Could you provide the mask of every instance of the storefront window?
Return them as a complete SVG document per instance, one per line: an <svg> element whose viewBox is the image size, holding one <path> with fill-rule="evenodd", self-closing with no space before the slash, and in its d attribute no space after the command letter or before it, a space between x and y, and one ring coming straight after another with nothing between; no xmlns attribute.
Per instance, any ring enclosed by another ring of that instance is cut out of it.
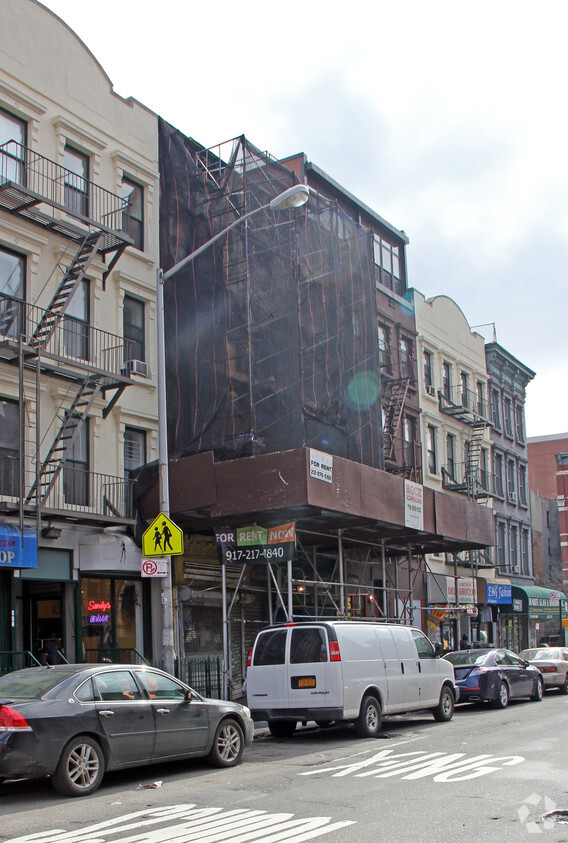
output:
<svg viewBox="0 0 568 843"><path fill-rule="evenodd" d="M141 584L134 580L93 578L85 577L82 581L81 594L82 616L82 640L85 661L92 662L108 659L114 662L131 662L132 650L137 649L138 637L137 608L141 606Z"/></svg>

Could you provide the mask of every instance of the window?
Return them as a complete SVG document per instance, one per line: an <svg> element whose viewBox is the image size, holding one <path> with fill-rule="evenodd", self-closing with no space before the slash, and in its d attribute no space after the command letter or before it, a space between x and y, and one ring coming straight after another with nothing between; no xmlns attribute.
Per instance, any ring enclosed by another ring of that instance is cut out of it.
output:
<svg viewBox="0 0 568 843"><path fill-rule="evenodd" d="M501 497L504 497L503 468L503 455L495 453L493 459L495 482L495 494Z"/></svg>
<svg viewBox="0 0 568 843"><path fill-rule="evenodd" d="M404 456L405 464L408 466L415 466L415 451L416 429L416 419L413 417L405 414L403 422L403 438Z"/></svg>
<svg viewBox="0 0 568 843"><path fill-rule="evenodd" d="M73 213L88 217L89 207L88 197L89 177L89 157L69 146L65 146L63 164L65 169L64 182L64 203L66 208Z"/></svg>
<svg viewBox="0 0 568 843"><path fill-rule="evenodd" d="M484 386L482 382L478 381L476 385L477 399L477 414L480 416L485 418L485 407L484 390Z"/></svg>
<svg viewBox="0 0 568 843"><path fill-rule="evenodd" d="M427 393L433 394L434 390L432 364L432 355L428 350L423 350L423 361L424 383L425 388Z"/></svg>
<svg viewBox="0 0 568 843"><path fill-rule="evenodd" d="M132 700L141 700L142 696L131 672L126 669L121 671L114 671L96 675L94 678L101 701L106 702L128 702Z"/></svg>
<svg viewBox="0 0 568 843"><path fill-rule="evenodd" d="M124 436L124 467L126 479L129 479L129 472L134 469L138 468L146 463L146 435L145 431L130 427L125 427Z"/></svg>
<svg viewBox="0 0 568 843"><path fill-rule="evenodd" d="M287 633L286 630L277 630L264 633L259 638L256 645L254 655L254 666L263 666L279 664L284 664L285 658L286 637Z"/></svg>
<svg viewBox="0 0 568 843"><path fill-rule="evenodd" d="M144 249L144 195L142 187L129 179L123 177L121 188L121 199L128 201L128 207L123 212L122 226L126 234L131 237L134 242L134 247L140 250Z"/></svg>
<svg viewBox="0 0 568 843"><path fill-rule="evenodd" d="M442 362L442 393L444 397L449 401L451 397L451 377L450 364L446 362Z"/></svg>
<svg viewBox="0 0 568 843"><path fill-rule="evenodd" d="M27 127L25 122L0 108L0 182L9 181L19 184L24 184L25 178L25 154Z"/></svg>
<svg viewBox="0 0 568 843"><path fill-rule="evenodd" d="M480 454L480 480L481 488L486 491L490 491L490 486L488 468L488 454L487 449L481 447Z"/></svg>
<svg viewBox="0 0 568 843"><path fill-rule="evenodd" d="M427 425L427 461L428 469L431 474L436 474L437 472L436 436L436 429L431 425Z"/></svg>
<svg viewBox="0 0 568 843"><path fill-rule="evenodd" d="M525 575L530 575L530 559L529 555L530 539L529 529L522 529L521 534L521 573Z"/></svg>
<svg viewBox="0 0 568 843"><path fill-rule="evenodd" d="M0 248L0 336L8 337L14 339L18 338L23 327L23 303L25 291L25 258Z"/></svg>
<svg viewBox="0 0 568 843"><path fill-rule="evenodd" d="M511 399L508 397L503 397L503 416L505 433L511 438L513 434L512 429L512 410Z"/></svg>
<svg viewBox="0 0 568 843"><path fill-rule="evenodd" d="M516 440L520 443L524 443L525 439L524 434L524 430L523 407L520 405L515 405L515 424Z"/></svg>
<svg viewBox="0 0 568 843"><path fill-rule="evenodd" d="M123 331L126 361L135 360L145 361L145 336L144 313L144 303L141 301L126 295L124 299L123 316Z"/></svg>
<svg viewBox="0 0 568 843"><path fill-rule="evenodd" d="M136 676L145 689L150 699L173 700L183 701L187 699L187 691L183 686L170 677L144 670L136 671Z"/></svg>
<svg viewBox="0 0 568 843"><path fill-rule="evenodd" d="M467 408L469 405L468 395L469 391L468 386L468 374L462 371L460 377L460 382L461 402L462 406Z"/></svg>
<svg viewBox="0 0 568 843"><path fill-rule="evenodd" d="M523 506L527 506L527 470L525 465L519 465L518 470L519 496L519 501Z"/></svg>
<svg viewBox="0 0 568 843"><path fill-rule="evenodd" d="M491 395L490 399L491 403L491 419L493 424L495 428L499 429L501 428L500 409L500 396L498 390L491 389Z"/></svg>
<svg viewBox="0 0 568 843"><path fill-rule="evenodd" d="M429 639L420 631L416 629L412 629L412 635L414 639L420 660L426 658L431 659L435 658L435 651L433 646Z"/></svg>
<svg viewBox="0 0 568 843"><path fill-rule="evenodd" d="M8 496L17 496L19 492L19 404L15 401L0 398L0 494Z"/></svg>
<svg viewBox="0 0 568 843"><path fill-rule="evenodd" d="M390 332L388 327L380 323L379 322L378 329L379 364L379 365L389 373L391 372L390 347Z"/></svg>
<svg viewBox="0 0 568 843"><path fill-rule="evenodd" d="M89 360L89 282L85 279L78 285L65 313L63 327L63 336L65 352L68 356L84 360Z"/></svg>
<svg viewBox="0 0 568 843"><path fill-rule="evenodd" d="M88 444L89 424L87 418L81 425L63 466L63 487L64 499L66 503L81 506L87 506L89 502Z"/></svg>
<svg viewBox="0 0 568 843"><path fill-rule="evenodd" d="M507 495L510 502L516 503L517 498L516 493L515 470L515 462L512 460L507 460Z"/></svg>
<svg viewBox="0 0 568 843"><path fill-rule="evenodd" d="M376 282L381 284L387 287L397 294L402 295L404 291L404 287L401 262L401 250L375 234L374 237L374 250L375 274Z"/></svg>
<svg viewBox="0 0 568 843"><path fill-rule="evenodd" d="M506 560L505 545L505 523L501 522L497 522L496 527L496 541L497 559L496 559L498 568L502 570L505 569Z"/></svg>
<svg viewBox="0 0 568 843"><path fill-rule="evenodd" d="M518 526L511 526L510 530L509 565L511 571L516 572L518 571Z"/></svg>
<svg viewBox="0 0 568 843"><path fill-rule="evenodd" d="M292 634L290 652L290 664L300 664L322 662L328 661L327 657L326 636L324 630L320 628L311 628L307 629L293 629Z"/></svg>
<svg viewBox="0 0 568 843"><path fill-rule="evenodd" d="M446 469L449 475L453 479L455 479L455 436L447 433L446 440Z"/></svg>
<svg viewBox="0 0 568 843"><path fill-rule="evenodd" d="M401 336L399 340L400 372L402 377L413 377L412 360L413 349L411 339Z"/></svg>

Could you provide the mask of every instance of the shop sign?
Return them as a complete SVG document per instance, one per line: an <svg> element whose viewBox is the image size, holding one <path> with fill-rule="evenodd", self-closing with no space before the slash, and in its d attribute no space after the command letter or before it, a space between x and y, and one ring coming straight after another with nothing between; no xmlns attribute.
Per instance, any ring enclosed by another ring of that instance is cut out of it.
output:
<svg viewBox="0 0 568 843"><path fill-rule="evenodd" d="M267 528L254 525L244 527L215 529L216 544L221 556L222 561L231 564L253 562L271 562L286 561L294 558L296 536L295 531L295 521Z"/></svg>
<svg viewBox="0 0 568 843"><path fill-rule="evenodd" d="M522 612L523 610L523 605L522 600L518 599L513 599L512 604L513 602L513 611L516 612Z"/></svg>
<svg viewBox="0 0 568 843"><path fill-rule="evenodd" d="M466 579L458 578L458 603L473 603L477 602L477 584L475 579L471 578ZM455 589L456 580L452 577L447 577L447 594L449 603L455 603L456 590Z"/></svg>
<svg viewBox="0 0 568 843"><path fill-rule="evenodd" d="M508 584L496 584L487 582L486 587L486 604L510 604L512 601L512 585Z"/></svg>
<svg viewBox="0 0 568 843"><path fill-rule="evenodd" d="M0 526L0 568L10 568L14 569L27 568L37 568L37 536L35 532L30 530L24 530L22 540L22 533L18 527L11 525L5 524Z"/></svg>
<svg viewBox="0 0 568 843"><path fill-rule="evenodd" d="M309 449L310 471L310 477L332 484L333 461L333 457L323 452L313 449Z"/></svg>
<svg viewBox="0 0 568 843"><path fill-rule="evenodd" d="M548 595L547 597L529 597L529 616L535 618L548 619L552 619L557 616L560 610L560 600L551 599ZM562 609L568 611L568 603L566 602L562 593L556 592L562 599Z"/></svg>
<svg viewBox="0 0 568 843"><path fill-rule="evenodd" d="M103 600L101 601L89 600L87 604L87 615L89 624L109 623L110 618L111 602Z"/></svg>
<svg viewBox="0 0 568 843"><path fill-rule="evenodd" d="M141 563L141 577L167 577L169 572L168 561L166 557L155 557L153 558L142 558Z"/></svg>
<svg viewBox="0 0 568 843"><path fill-rule="evenodd" d="M411 528L419 530L423 530L423 486L410 480L404 480L405 526Z"/></svg>

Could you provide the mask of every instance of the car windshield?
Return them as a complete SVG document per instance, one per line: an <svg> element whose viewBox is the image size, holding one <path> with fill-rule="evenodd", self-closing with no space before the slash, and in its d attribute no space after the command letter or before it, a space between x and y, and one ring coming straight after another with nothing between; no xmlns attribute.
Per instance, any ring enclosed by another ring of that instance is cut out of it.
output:
<svg viewBox="0 0 568 843"><path fill-rule="evenodd" d="M38 699L60 683L64 677L52 670L23 670L23 671L11 673L4 676L0 677L0 699Z"/></svg>
<svg viewBox="0 0 568 843"><path fill-rule="evenodd" d="M488 652L477 653L474 651L468 651L466 652L459 652L447 654L444 658L449 661L455 666L463 666L479 664L483 663L488 656Z"/></svg>
<svg viewBox="0 0 568 843"><path fill-rule="evenodd" d="M519 654L521 658L528 660L560 660L561 656L560 651L556 648L546 647L548 648L528 649L524 650Z"/></svg>

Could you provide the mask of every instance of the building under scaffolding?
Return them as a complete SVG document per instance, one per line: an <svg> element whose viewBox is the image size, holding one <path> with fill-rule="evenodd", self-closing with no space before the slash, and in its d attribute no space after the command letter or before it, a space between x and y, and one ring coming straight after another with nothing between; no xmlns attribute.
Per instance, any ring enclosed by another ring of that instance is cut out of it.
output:
<svg viewBox="0 0 568 843"><path fill-rule="evenodd" d="M260 212L228 234L172 278L166 290L167 383L171 513L186 535L186 552L176 565L180 656L224 654L233 696L240 693L248 647L259 625L282 618L358 617L424 624L428 575L423 554L483 547L492 541L490 514L471 503L410 483L403 471L387 473L385 451L393 460L393 418L385 445L381 404L381 366L385 361L377 329L376 234L328 196L312 192L308 205L291 213ZM161 214L161 253L164 272L242 215L265 204L298 180L293 170L258 150L242 137L212 153L163 123L160 127ZM296 530L296 555L292 563L220 564L213 530L249 524L267 526L294 522ZM139 506L144 519L157 513L157 490L150 479L139 487ZM419 524L409 516L408 494L419 488ZM311 469L322 456L327 462L323 477Z"/></svg>

